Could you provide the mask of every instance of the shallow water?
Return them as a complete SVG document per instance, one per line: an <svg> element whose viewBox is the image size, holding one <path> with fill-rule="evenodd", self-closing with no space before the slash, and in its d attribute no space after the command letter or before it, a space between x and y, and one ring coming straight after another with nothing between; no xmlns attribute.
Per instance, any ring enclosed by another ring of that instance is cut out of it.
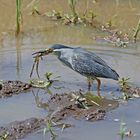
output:
<svg viewBox="0 0 140 140"><path fill-rule="evenodd" d="M134 84L140 86L140 77L139 73L140 69L140 43L135 44L131 44L126 48L118 48L110 44L103 42L97 42L92 38L95 36L102 36L101 31L94 30L90 27L76 26L64 26L56 22L54 23L46 18L35 16L37 17L32 17L27 14L25 17L25 22L23 28L24 32L19 39L15 39L13 31L14 19L11 15L14 12L12 8L14 4L11 2L7 3L3 0L0 10L6 10L8 11L6 16L1 15L0 11L0 30L1 34L0 39L0 79L7 80L16 80L16 79L28 82L31 68L33 62L32 55L33 52L46 48L52 44L57 43L62 43L70 45L74 47L80 46L96 53L118 72L121 77L131 77L130 81ZM77 140L94 139L100 140L105 139L112 140L119 140L118 132L120 125L120 121L115 123L114 119L123 119L126 123L128 128L138 135L132 139L136 140L140 139L140 123L135 121L140 121L140 104L139 100L128 101L128 104L122 104L119 108L108 113L105 120L93 123L80 120L75 120L71 119L66 121L76 125L74 126L76 127L65 130L62 134L58 131L59 136L58 139L72 140L77 139ZM0 100L0 126L16 120L22 120L31 117L41 117L47 115L47 110L37 107L34 96L32 92L30 92L23 94L14 96L10 98ZM59 79L50 89L53 93L59 93L72 91L81 89L85 91L87 90L87 86L86 79L82 76L74 72L60 63L55 56L51 55L44 58L40 65L39 70L42 77L46 71L53 73L53 77L61 76ZM115 2L107 0L104 4L104 1L100 1L94 5L95 11L100 15L104 13L109 16L104 17L99 16L98 19L105 23L117 13L114 21L118 28L126 30L130 29L134 26L138 19L139 11L138 5L139 1L120 2L117 0ZM106 97L110 97L110 91L115 95L119 95L117 82L116 81L110 80L102 79L101 94ZM49 10L55 7L59 10L63 9L68 10L63 0L60 6L56 0L55 0L48 5L43 6L41 10L45 12L45 8ZM38 139L43 139L43 133L35 133L26 137L25 140ZM39 97L46 101L49 97L48 93L45 95L41 89L39 92ZM96 83L94 83L93 90L94 94L96 94ZM36 95L38 90L33 90ZM25 1L25 5L27 5L28 1ZM54 86L60 88L60 89L52 87ZM106 7L107 4L111 6ZM37 77L35 74L33 77Z"/></svg>

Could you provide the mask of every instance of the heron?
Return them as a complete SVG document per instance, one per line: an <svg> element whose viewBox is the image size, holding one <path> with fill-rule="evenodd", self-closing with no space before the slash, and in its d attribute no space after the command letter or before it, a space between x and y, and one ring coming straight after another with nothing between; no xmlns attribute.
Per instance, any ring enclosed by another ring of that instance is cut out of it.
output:
<svg viewBox="0 0 140 140"><path fill-rule="evenodd" d="M88 90L90 90L92 85L93 80L96 80L97 82L97 93L99 97L101 97L100 92L100 88L101 82L99 78L107 78L115 80L119 80L119 76L117 72L113 69L103 60L97 55L94 53L84 49L80 47L74 48L72 47L59 44L55 44L53 45L47 49L33 53L34 56L39 56L39 57L50 54L50 53L54 53L57 57L62 63L70 68L76 72L86 77L87 77L88 86Z"/></svg>

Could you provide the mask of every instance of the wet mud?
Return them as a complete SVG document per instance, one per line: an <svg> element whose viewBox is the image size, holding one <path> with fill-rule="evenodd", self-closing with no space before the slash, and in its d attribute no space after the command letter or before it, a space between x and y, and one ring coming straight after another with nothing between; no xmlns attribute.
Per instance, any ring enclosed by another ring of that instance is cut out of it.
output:
<svg viewBox="0 0 140 140"><path fill-rule="evenodd" d="M27 134L31 133L40 128L41 124L42 126L44 121L43 119L35 118L29 118L29 119L22 121L15 121L11 123L8 124L8 125L0 127L0 139L5 139L3 138L10 140L14 140L25 137Z"/></svg>
<svg viewBox="0 0 140 140"><path fill-rule="evenodd" d="M31 88L32 87L31 84L26 83L19 81L13 81L10 80L6 81L1 81L0 86L0 98L9 97L13 96L14 95L22 93L20 92L25 92Z"/></svg>
<svg viewBox="0 0 140 140"><path fill-rule="evenodd" d="M60 122L71 117L76 119L89 121L93 122L96 121L103 120L107 112L118 107L119 105L119 101L107 99L103 97L102 98L95 96L93 96L92 93L88 93L90 92L85 93L80 90L79 91L60 94L55 94L50 96L50 97L46 103L48 111L48 115L46 117L42 118L35 118L37 117L27 119L23 121L15 121L6 125L7 126L1 126L0 129L0 137L3 138L5 137L10 140L18 139L23 138L30 133L32 133L42 128L42 126L46 125L46 121L51 119L51 121L56 122ZM2 81L0 85L0 97L7 97L11 96L15 94L19 94L28 90L33 86L29 84L19 81ZM127 86L127 88L125 88L125 92L129 95L136 95L140 97L140 88L131 86ZM92 100L89 99L91 98Z"/></svg>
<svg viewBox="0 0 140 140"><path fill-rule="evenodd" d="M22 121L17 121L10 123L5 126L1 126L0 129L0 136L1 138L5 137L10 140L19 139L24 137L30 133L32 133L39 129L41 129L41 126L45 125L46 121L51 119L51 121L56 122L61 122L61 121L66 119L67 118L72 117L76 119L83 119L89 121L96 121L104 119L106 112L117 107L118 107L118 102L116 101L105 99L104 98L96 100L96 102L100 105L92 104L88 105L88 108L84 108L73 99L73 96L77 96L76 97L81 95L81 92L79 91L77 92L73 92L61 94L58 94L52 95L46 104L48 104L48 110L49 114L45 118L39 119L35 117L36 118L30 118L26 120ZM27 85L22 83L23 87L26 87ZM18 86L20 82L18 80ZM83 97L83 92L82 95Z"/></svg>
<svg viewBox="0 0 140 140"><path fill-rule="evenodd" d="M129 96L132 97L130 96L136 97L140 97L140 87L132 86L127 86L127 88L121 90L124 92Z"/></svg>
<svg viewBox="0 0 140 140"><path fill-rule="evenodd" d="M85 107L84 107L79 103L78 103L74 100L73 99L73 95L78 96L82 93L78 92L70 92L72 93L67 93L59 95L60 94L56 94L52 96L48 102L48 107L49 111L55 112L53 116L53 118L55 121L62 120L66 118L71 117L78 119L82 119L91 121L95 121L104 119L104 117L107 111L114 109L119 105L117 101L111 100L110 100L103 98L95 97L95 102L97 103L89 103L88 101L88 105Z"/></svg>

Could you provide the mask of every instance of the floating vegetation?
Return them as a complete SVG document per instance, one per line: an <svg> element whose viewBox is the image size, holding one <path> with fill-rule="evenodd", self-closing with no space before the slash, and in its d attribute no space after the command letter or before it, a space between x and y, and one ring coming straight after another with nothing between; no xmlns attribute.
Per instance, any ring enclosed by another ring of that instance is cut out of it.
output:
<svg viewBox="0 0 140 140"><path fill-rule="evenodd" d="M127 100L135 98L139 98L140 96L140 87L135 86L130 83L129 80L131 78L123 78L119 79L119 83L118 81L121 91L124 93L122 93L124 101L125 100Z"/></svg>
<svg viewBox="0 0 140 140"><path fill-rule="evenodd" d="M20 33L21 29L21 25L23 21L22 16L21 8L22 0L16 0L16 36Z"/></svg>
<svg viewBox="0 0 140 140"><path fill-rule="evenodd" d="M136 135L137 134L135 134L130 130L127 131L126 124L121 121L120 125L119 134L121 138L121 140L124 140L124 137L129 137L130 138Z"/></svg>
<svg viewBox="0 0 140 140"><path fill-rule="evenodd" d="M6 133L2 135L0 135L0 140L8 140L8 134Z"/></svg>
<svg viewBox="0 0 140 140"><path fill-rule="evenodd" d="M125 33L124 35L121 31L119 33L118 31L112 32L112 31L108 29L103 26L102 25L102 30L105 31L109 32L111 34L109 36L105 37L104 36L104 40L108 42L113 44L118 47L127 47L127 43L128 44L130 39L129 38L128 34ZM110 24L109 26L111 26Z"/></svg>
<svg viewBox="0 0 140 140"><path fill-rule="evenodd" d="M136 42L138 34L140 30L140 20L139 20L137 25L135 29L134 27L134 31L133 38L134 42Z"/></svg>
<svg viewBox="0 0 140 140"><path fill-rule="evenodd" d="M46 79L43 80L39 79L34 79L30 80L30 84L34 87L41 88L49 88L52 84L54 80L51 80L52 73L47 73L46 71L45 76ZM58 78L57 76L56 78Z"/></svg>
<svg viewBox="0 0 140 140"><path fill-rule="evenodd" d="M34 87L41 88L46 88L50 87L52 83L51 82L47 80L33 79L28 82Z"/></svg>
<svg viewBox="0 0 140 140"><path fill-rule="evenodd" d="M130 84L129 82L130 78L124 78L124 77L120 79L119 80L118 82L121 89L121 90L125 92L125 90L126 92Z"/></svg>

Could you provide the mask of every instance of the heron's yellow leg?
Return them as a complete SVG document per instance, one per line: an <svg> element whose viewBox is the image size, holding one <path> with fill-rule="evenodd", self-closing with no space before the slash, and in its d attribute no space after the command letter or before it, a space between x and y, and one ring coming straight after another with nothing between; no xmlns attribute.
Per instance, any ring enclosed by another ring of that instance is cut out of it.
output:
<svg viewBox="0 0 140 140"><path fill-rule="evenodd" d="M87 78L88 85L88 89L90 92L91 88L93 81L91 78Z"/></svg>
<svg viewBox="0 0 140 140"><path fill-rule="evenodd" d="M97 82L97 93L99 97L101 97L100 93L100 89L101 81L97 78L95 78Z"/></svg>

